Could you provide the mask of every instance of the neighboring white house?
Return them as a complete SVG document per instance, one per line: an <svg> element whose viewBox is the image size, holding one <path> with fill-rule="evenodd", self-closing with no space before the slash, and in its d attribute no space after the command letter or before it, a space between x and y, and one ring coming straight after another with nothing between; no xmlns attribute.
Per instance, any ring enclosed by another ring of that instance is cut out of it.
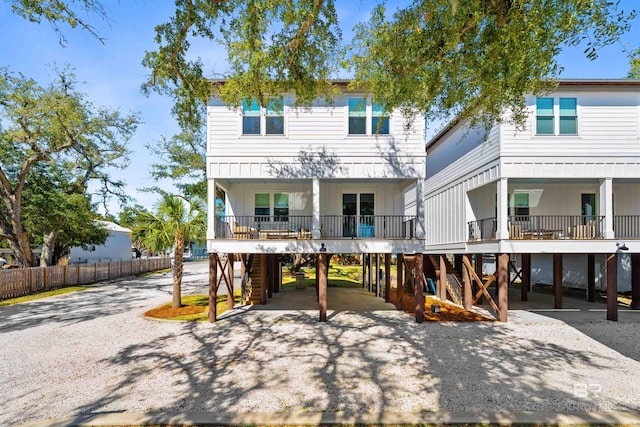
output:
<svg viewBox="0 0 640 427"><path fill-rule="evenodd" d="M109 231L109 236L103 245L95 246L95 250L86 250L80 247L72 247L70 251L69 264L90 263L131 260L132 256L132 247L131 230L120 226L112 222L104 221L95 221Z"/></svg>
<svg viewBox="0 0 640 427"><path fill-rule="evenodd" d="M529 114L524 131L510 124L497 125L488 131L468 128L464 121L454 122L427 143L427 165L424 189L426 226L426 253L484 254L510 254L517 264L531 255L531 282L554 283L554 258L561 272L564 286L587 287L591 275L592 286L605 288L606 254L617 254L619 290L631 289L631 254L640 254L640 80L563 80L554 93L536 98L527 96L526 103ZM620 252L623 242L628 250Z"/></svg>

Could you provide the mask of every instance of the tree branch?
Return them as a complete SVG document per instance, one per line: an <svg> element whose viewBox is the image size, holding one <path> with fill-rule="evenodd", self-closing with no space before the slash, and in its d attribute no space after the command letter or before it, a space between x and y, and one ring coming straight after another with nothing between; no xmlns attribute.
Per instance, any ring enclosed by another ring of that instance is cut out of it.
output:
<svg viewBox="0 0 640 427"><path fill-rule="evenodd" d="M298 30L294 38L282 48L287 51L292 51L283 70L290 67L292 65L295 58L295 53L302 42L305 36L317 20L320 11L325 0L314 0L313 9L303 24Z"/></svg>

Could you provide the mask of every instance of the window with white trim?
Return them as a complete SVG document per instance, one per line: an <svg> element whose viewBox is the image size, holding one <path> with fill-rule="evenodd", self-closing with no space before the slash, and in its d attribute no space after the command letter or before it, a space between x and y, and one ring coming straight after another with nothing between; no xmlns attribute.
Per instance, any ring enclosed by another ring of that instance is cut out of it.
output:
<svg viewBox="0 0 640 427"><path fill-rule="evenodd" d="M348 98L348 135L362 135L389 134L389 114L386 112L383 104L372 102L366 98L362 97L356 97L352 98Z"/></svg>
<svg viewBox="0 0 640 427"><path fill-rule="evenodd" d="M536 135L575 135L578 133L577 124L577 98L558 98L548 97L536 98Z"/></svg>
<svg viewBox="0 0 640 427"><path fill-rule="evenodd" d="M266 108L262 108L258 103L253 100L249 102L246 100L243 101L242 135L284 135L284 99L281 97L271 97Z"/></svg>
<svg viewBox="0 0 640 427"><path fill-rule="evenodd" d="M270 221L272 212L273 212L273 221L288 221L289 217L289 193L256 193L254 201L254 214L257 221Z"/></svg>

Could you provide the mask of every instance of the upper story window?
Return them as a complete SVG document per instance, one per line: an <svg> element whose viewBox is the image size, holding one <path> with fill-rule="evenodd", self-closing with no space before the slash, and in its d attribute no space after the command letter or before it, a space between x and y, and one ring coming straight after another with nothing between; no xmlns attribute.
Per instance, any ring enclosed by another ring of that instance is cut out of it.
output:
<svg viewBox="0 0 640 427"><path fill-rule="evenodd" d="M559 134L577 134L577 103L576 98L559 98Z"/></svg>
<svg viewBox="0 0 640 427"><path fill-rule="evenodd" d="M372 105L372 134L389 134L389 116L384 110L384 104L374 103Z"/></svg>
<svg viewBox="0 0 640 427"><path fill-rule="evenodd" d="M349 98L348 102L349 110L349 135L355 135L359 134L366 135L366 98Z"/></svg>
<svg viewBox="0 0 640 427"><path fill-rule="evenodd" d="M245 100L243 103L242 135L284 135L284 101L282 97L269 98L269 102L266 108L261 108L260 105L253 100L249 103Z"/></svg>
<svg viewBox="0 0 640 427"><path fill-rule="evenodd" d="M384 110L384 105L381 104L368 102L366 98L361 97L357 98L348 98L348 131L349 135L361 135L384 134L389 134L389 116Z"/></svg>
<svg viewBox="0 0 640 427"><path fill-rule="evenodd" d="M557 105L554 98L546 97L548 98L536 98L536 134L541 135L573 135L577 134L577 102L576 98L558 98ZM554 119L558 116L559 120Z"/></svg>

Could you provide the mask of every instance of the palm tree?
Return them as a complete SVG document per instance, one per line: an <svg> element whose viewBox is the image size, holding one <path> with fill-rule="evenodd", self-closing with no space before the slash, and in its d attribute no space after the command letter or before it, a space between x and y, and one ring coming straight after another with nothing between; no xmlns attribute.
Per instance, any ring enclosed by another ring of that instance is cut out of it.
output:
<svg viewBox="0 0 640 427"><path fill-rule="evenodd" d="M140 241L149 250L155 253L167 250L173 247L174 252L173 275L173 290L172 307L176 308L181 307L181 285L183 273L183 255L185 242L202 242L205 238L207 225L205 204L201 199L195 198L188 201L180 196L163 193L160 201L155 204L155 212L144 211L137 219L138 224L133 227L133 239Z"/></svg>

